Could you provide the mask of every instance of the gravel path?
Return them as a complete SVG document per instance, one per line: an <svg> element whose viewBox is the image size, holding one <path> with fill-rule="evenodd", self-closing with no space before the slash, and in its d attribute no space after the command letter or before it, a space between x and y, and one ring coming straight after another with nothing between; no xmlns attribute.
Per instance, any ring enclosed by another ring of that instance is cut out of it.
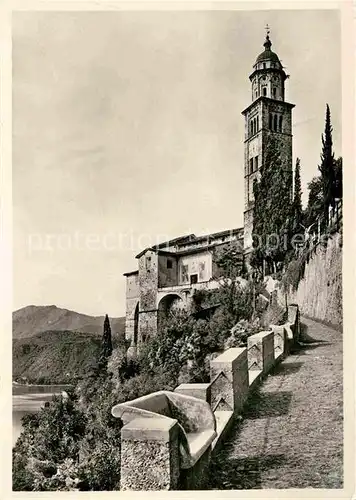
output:
<svg viewBox="0 0 356 500"><path fill-rule="evenodd" d="M214 459L212 463L209 489L322 488L343 488L343 414L342 333L308 319L303 318L302 322L307 334L319 342L305 345L289 356L270 374L248 403L241 424L232 429L229 439Z"/></svg>

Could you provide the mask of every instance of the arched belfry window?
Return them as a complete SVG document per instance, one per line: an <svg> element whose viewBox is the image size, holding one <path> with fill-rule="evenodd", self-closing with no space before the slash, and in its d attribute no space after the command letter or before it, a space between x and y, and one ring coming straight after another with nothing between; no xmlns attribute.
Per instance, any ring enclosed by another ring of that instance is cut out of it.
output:
<svg viewBox="0 0 356 500"><path fill-rule="evenodd" d="M265 87L263 87L263 96L267 96L267 88Z"/></svg>
<svg viewBox="0 0 356 500"><path fill-rule="evenodd" d="M269 129L272 130L272 113L269 113Z"/></svg>
<svg viewBox="0 0 356 500"><path fill-rule="evenodd" d="M282 132L282 126L283 118L281 115L279 118L279 131Z"/></svg>
<svg viewBox="0 0 356 500"><path fill-rule="evenodd" d="M278 120L276 113L274 116L274 131L277 131L277 118Z"/></svg>

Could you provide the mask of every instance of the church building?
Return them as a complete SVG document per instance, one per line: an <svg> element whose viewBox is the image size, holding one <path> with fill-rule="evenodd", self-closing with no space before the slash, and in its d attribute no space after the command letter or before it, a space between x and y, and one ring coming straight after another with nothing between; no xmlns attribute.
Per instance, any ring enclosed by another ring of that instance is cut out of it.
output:
<svg viewBox="0 0 356 500"><path fill-rule="evenodd" d="M245 254L251 253L252 247L253 213L254 204L253 185L255 179L259 180L261 166L265 160L268 143L271 137L275 138L278 145L283 169L292 176L293 169L292 158L292 110L295 105L285 101L285 82L289 75L286 74L277 54L271 50L272 44L268 32L264 44L264 51L259 54L253 67L253 71L249 77L251 84L251 103L242 113L245 118L244 165L244 188L245 196L244 219L244 246ZM286 203L292 199L292 191L286 194Z"/></svg>
<svg viewBox="0 0 356 500"><path fill-rule="evenodd" d="M223 272L218 268L216 256L220 250L231 244L236 245L241 257L241 267L244 259L248 261L252 249L253 215L254 204L253 189L254 180L259 179L261 167L264 162L269 139L274 137L278 146L284 170L292 175L292 110L294 105L285 100L285 82L288 77L276 53L271 50L272 45L268 30L263 52L259 54L253 66L253 71L249 77L251 82L251 103L242 113L245 118L244 157L244 191L245 195L244 216L244 227L198 237L193 234L177 238L143 250L136 257L138 261L138 270L126 273L126 321L125 338L131 341L131 348L135 350L138 345L158 332L160 319L174 308L189 308L193 299L195 290L217 288ZM286 204L292 196L291 192L286 194Z"/></svg>

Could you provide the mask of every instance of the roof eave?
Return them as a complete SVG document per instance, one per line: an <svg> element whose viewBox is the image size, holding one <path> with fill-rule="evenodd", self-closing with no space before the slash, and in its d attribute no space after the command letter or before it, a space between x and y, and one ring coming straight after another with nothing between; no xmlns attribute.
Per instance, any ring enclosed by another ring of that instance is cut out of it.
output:
<svg viewBox="0 0 356 500"><path fill-rule="evenodd" d="M124 274L122 275L127 277L133 275L138 274L138 270L134 270L136 271L126 272L128 273L122 273Z"/></svg>
<svg viewBox="0 0 356 500"><path fill-rule="evenodd" d="M290 103L286 101L282 101L277 99L270 98L266 96L260 96L255 100L246 108L240 113L244 115L257 103L264 100L272 101L279 104L283 104L290 107L290 108L294 108L295 106L295 104Z"/></svg>

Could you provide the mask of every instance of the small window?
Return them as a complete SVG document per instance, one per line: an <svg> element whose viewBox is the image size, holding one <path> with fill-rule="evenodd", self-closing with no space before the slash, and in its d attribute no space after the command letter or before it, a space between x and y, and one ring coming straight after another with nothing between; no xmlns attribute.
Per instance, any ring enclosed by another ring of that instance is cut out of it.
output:
<svg viewBox="0 0 356 500"><path fill-rule="evenodd" d="M266 63L263 63L263 69L266 69Z"/></svg>
<svg viewBox="0 0 356 500"><path fill-rule="evenodd" d="M250 161L250 169L249 174L252 174L253 172L253 158L251 158Z"/></svg>
<svg viewBox="0 0 356 500"><path fill-rule="evenodd" d="M151 256L146 256L146 269L150 269L151 265Z"/></svg>
<svg viewBox="0 0 356 500"><path fill-rule="evenodd" d="M255 162L255 166L254 170L257 171L258 169L258 156L256 156L255 159L254 164Z"/></svg>
<svg viewBox="0 0 356 500"><path fill-rule="evenodd" d="M256 129L257 133L259 129L259 118L257 115L257 131Z"/></svg>
<svg viewBox="0 0 356 500"><path fill-rule="evenodd" d="M190 275L190 284L196 284L198 281L198 274L194 274Z"/></svg>
<svg viewBox="0 0 356 500"><path fill-rule="evenodd" d="M282 131L282 126L283 118L281 115L279 118L279 129L281 133Z"/></svg>
<svg viewBox="0 0 356 500"><path fill-rule="evenodd" d="M272 130L272 115L273 114L269 113L269 129Z"/></svg>
<svg viewBox="0 0 356 500"><path fill-rule="evenodd" d="M167 269L172 269L173 265L172 260L168 259L167 260Z"/></svg>
<svg viewBox="0 0 356 500"><path fill-rule="evenodd" d="M273 94L273 97L276 98L276 89L274 86L272 90Z"/></svg>
<svg viewBox="0 0 356 500"><path fill-rule="evenodd" d="M277 119L278 121L277 115L274 115L274 131L277 131Z"/></svg>

